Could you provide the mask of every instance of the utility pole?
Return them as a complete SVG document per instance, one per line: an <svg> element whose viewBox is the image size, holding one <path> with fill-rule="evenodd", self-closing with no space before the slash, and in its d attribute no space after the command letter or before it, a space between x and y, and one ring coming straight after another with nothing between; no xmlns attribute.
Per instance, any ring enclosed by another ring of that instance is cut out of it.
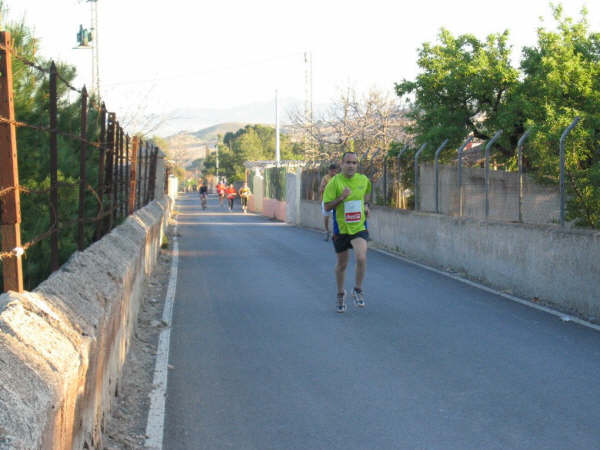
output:
<svg viewBox="0 0 600 450"><path fill-rule="evenodd" d="M279 166L280 162L280 130L279 123L278 100L278 92L276 89L275 94L275 104L276 126L276 152L275 157L277 166Z"/></svg>
<svg viewBox="0 0 600 450"><path fill-rule="evenodd" d="M313 116L312 91L312 54L308 51L304 53L305 71L305 90L304 125L304 146L305 152L310 151L312 130Z"/></svg>
<svg viewBox="0 0 600 450"><path fill-rule="evenodd" d="M99 41L98 34L99 36L98 27L98 5L97 7L98 0L86 0L91 3L91 30L93 34L92 53L92 92L100 99L100 89L99 66Z"/></svg>
<svg viewBox="0 0 600 450"><path fill-rule="evenodd" d="M219 142L217 139L216 150L216 172L217 184L219 181Z"/></svg>
<svg viewBox="0 0 600 450"><path fill-rule="evenodd" d="M92 74L91 93L100 99L99 65L98 38L98 15L97 4L98 0L85 0L91 4L91 27L89 31L81 25L77 34L77 38L78 46L73 49L92 49Z"/></svg>

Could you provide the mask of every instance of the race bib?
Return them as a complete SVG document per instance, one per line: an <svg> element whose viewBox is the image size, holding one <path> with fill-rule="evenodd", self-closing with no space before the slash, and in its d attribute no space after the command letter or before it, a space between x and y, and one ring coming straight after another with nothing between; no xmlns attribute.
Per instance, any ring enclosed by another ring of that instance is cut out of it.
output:
<svg viewBox="0 0 600 450"><path fill-rule="evenodd" d="M362 213L362 204L361 200L354 200L350 201L344 202L344 207L345 223L357 223L361 221Z"/></svg>

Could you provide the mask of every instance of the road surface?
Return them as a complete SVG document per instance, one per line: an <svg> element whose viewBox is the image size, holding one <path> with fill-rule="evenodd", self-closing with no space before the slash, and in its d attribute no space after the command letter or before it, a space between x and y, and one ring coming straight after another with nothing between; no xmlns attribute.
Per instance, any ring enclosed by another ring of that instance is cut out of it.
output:
<svg viewBox="0 0 600 450"><path fill-rule="evenodd" d="M201 210L198 195L188 194L178 198L179 268L172 327L164 442L164 449L585 449L600 448L600 333L533 309L393 257L369 250L365 285L367 308L359 309L350 304L346 314L335 313L334 254L331 243L322 242L321 235L251 214L222 210L212 198L206 211ZM352 288L354 265L348 267L347 290Z"/></svg>

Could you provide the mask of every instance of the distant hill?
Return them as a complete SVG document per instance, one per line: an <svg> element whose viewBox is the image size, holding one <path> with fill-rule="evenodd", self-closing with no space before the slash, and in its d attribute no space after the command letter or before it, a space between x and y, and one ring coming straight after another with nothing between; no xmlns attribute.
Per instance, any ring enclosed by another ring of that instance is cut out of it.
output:
<svg viewBox="0 0 600 450"><path fill-rule="evenodd" d="M215 149L218 134L223 136L228 132L234 132L246 126L246 123L238 122L229 122L207 127L194 132L182 131L173 135L166 137L168 156L184 167L186 167L193 161L200 158L204 159Z"/></svg>
<svg viewBox="0 0 600 450"><path fill-rule="evenodd" d="M168 157L174 160L181 166L186 167L190 165L195 159L204 159L211 153L215 151L218 135L224 136L227 132L235 132L244 127L251 124L240 122L227 122L204 128L194 132L182 131L164 138L167 144L166 152ZM281 134L290 134L291 130L288 126L282 125L280 130ZM265 126L275 126L270 123Z"/></svg>
<svg viewBox="0 0 600 450"><path fill-rule="evenodd" d="M244 127L248 124L241 122L232 122L230 123L225 123L219 124L206 128L200 130L196 132L192 133L192 135L203 141L216 143L218 135L224 136L227 132L235 132Z"/></svg>
<svg viewBox="0 0 600 450"><path fill-rule="evenodd" d="M275 124L275 109L273 101L265 101L222 109L197 107L181 108L167 112L165 116L170 117L157 133L162 136L175 134L184 131L191 133L196 133L192 130L200 130L220 124L247 124L251 123ZM280 125L290 124L289 115L295 111L303 111L304 105L303 101L292 98L280 98ZM323 104L314 104L314 114L316 118L330 106Z"/></svg>

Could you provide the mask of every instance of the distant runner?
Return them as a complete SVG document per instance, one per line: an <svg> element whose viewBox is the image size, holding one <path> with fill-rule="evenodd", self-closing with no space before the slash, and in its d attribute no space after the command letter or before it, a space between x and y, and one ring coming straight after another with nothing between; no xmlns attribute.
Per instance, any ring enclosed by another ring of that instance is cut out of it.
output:
<svg viewBox="0 0 600 450"><path fill-rule="evenodd" d="M328 168L328 173L322 178L319 189L319 196L323 199L323 194L328 183L338 172L338 168L336 164L330 164ZM331 235L329 228L329 217L333 215L333 211L327 211L325 210L323 201L322 202L322 214L324 218L324 223L325 233L324 240L327 241L330 239Z"/></svg>
<svg viewBox="0 0 600 450"><path fill-rule="evenodd" d="M221 182L219 182L216 186L216 188L218 196L219 204L220 206L224 206L225 189L226 189L225 185Z"/></svg>
<svg viewBox="0 0 600 450"><path fill-rule="evenodd" d="M200 187L199 192L201 200L202 209L205 210L207 206L207 187L206 183L202 182L202 184Z"/></svg>
<svg viewBox="0 0 600 450"><path fill-rule="evenodd" d="M227 195L229 211L232 211L233 209L234 200L237 195L236 189L234 188L233 184L230 184L228 188L225 190L225 194Z"/></svg>
<svg viewBox="0 0 600 450"><path fill-rule="evenodd" d="M356 267L355 284L352 293L355 304L360 307L364 307L365 303L362 285L366 270L367 244L368 234L365 223L366 219L369 214L369 205L367 198L371 193L371 181L364 175L356 173L358 162L355 152L345 152L342 158L342 173L335 175L326 187L323 198L325 211L335 210L333 225L333 243L337 258L335 269L337 292L337 298L336 309L339 314L346 311L346 292L344 288L345 272L349 258L349 248L354 250Z"/></svg>
<svg viewBox="0 0 600 450"><path fill-rule="evenodd" d="M247 207L248 199L251 194L251 192L247 184L247 182L245 182L242 188L240 188L239 192L241 203L242 211L247 214Z"/></svg>

